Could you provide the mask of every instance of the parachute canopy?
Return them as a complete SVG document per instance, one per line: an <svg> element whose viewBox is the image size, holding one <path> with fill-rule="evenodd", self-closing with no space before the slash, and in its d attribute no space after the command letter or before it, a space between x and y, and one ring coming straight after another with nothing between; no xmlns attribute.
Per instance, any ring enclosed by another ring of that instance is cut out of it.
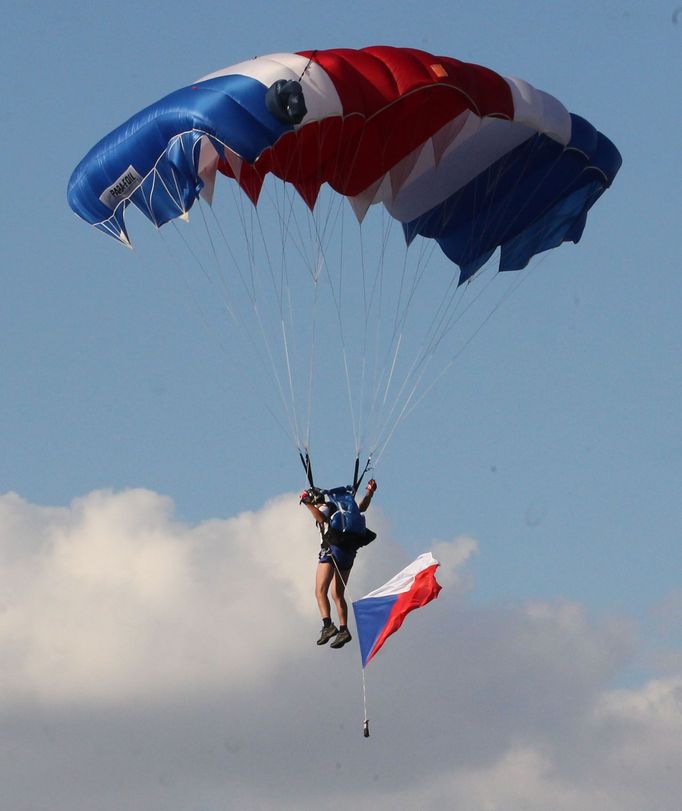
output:
<svg viewBox="0 0 682 811"><path fill-rule="evenodd" d="M381 203L402 226L408 243L418 235L435 240L447 257L460 267L459 283L471 277L500 246L500 270L522 269L533 255L581 237L589 208L612 182L622 161L611 141L553 97L520 80L502 77L487 68L414 49L379 46L359 50L341 49L281 53L255 58L206 76L137 113L94 146L76 168L68 185L68 203L80 217L128 245L124 211L132 203L157 226L186 215L199 195L211 200L217 172L235 180L256 205L265 176L271 173L292 185L312 209L323 183L348 198L359 220L373 203Z"/></svg>
<svg viewBox="0 0 682 811"><path fill-rule="evenodd" d="M242 372L236 380L257 388L260 368L266 384L258 396L309 463L312 435L330 444L344 431L338 407L346 399L353 432L357 477L360 454L375 466L398 427L446 371L498 306L480 318L490 299L483 292L510 294L525 277L495 274L496 252L500 271L522 269L534 255L581 237L589 209L614 179L622 159L611 141L551 96L518 79L504 78L488 68L413 49L380 46L361 49L315 50L258 57L205 76L139 112L96 144L75 169L68 186L68 203L81 218L129 246L125 217L132 205L155 225L167 248L162 265L188 272L189 302L196 302L206 325ZM174 227L202 197L196 229ZM226 341L220 337L226 314L235 327ZM312 408L318 390L326 398L326 409ZM279 400L283 424L267 404Z"/></svg>

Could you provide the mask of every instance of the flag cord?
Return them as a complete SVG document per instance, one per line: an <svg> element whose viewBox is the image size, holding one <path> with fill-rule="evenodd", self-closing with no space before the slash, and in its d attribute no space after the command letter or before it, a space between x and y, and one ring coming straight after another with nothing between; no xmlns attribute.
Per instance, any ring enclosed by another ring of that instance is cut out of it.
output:
<svg viewBox="0 0 682 811"><path fill-rule="evenodd" d="M363 699L363 709L364 713L363 718L363 737L370 737L369 726L369 720L367 716L366 686L365 674L365 670L363 666L362 671L362 677Z"/></svg>
<svg viewBox="0 0 682 811"><path fill-rule="evenodd" d="M369 720L367 714L366 683L364 666L361 668L362 680L363 704L363 736L367 738L370 737L369 726ZM347 581L343 579L340 569L334 556L330 552L330 556L337 574L343 585L344 589L344 598L347 604L350 601L352 608L352 599L347 587ZM323 531L320 526L320 534L324 539ZM347 616L346 622L349 621ZM357 626L356 633L357 635Z"/></svg>

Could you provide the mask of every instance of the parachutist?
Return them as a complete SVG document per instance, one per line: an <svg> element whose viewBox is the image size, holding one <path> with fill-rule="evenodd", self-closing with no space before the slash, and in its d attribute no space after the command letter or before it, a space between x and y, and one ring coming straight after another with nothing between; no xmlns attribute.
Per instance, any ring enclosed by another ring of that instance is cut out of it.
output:
<svg viewBox="0 0 682 811"><path fill-rule="evenodd" d="M365 719L363 723L363 736L366 738L370 737L369 726L369 720Z"/></svg>
<svg viewBox="0 0 682 811"><path fill-rule="evenodd" d="M353 639L347 627L347 604L345 598L345 589L358 549L376 539L376 534L367 528L363 513L368 509L377 487L375 480L371 479L359 504L355 502L353 486L338 487L331 490L321 490L311 487L300 494L300 503L306 505L320 531L322 540L318 558L315 586L315 593L323 625L317 644L324 645L334 636L331 648L338 649ZM331 607L328 594L331 586L332 598L336 606L339 624L338 628L331 622Z"/></svg>

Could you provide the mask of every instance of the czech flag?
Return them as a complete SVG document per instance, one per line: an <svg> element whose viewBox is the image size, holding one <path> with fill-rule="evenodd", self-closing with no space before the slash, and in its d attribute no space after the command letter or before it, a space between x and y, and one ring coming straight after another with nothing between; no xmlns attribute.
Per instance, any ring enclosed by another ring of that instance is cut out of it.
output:
<svg viewBox="0 0 682 811"><path fill-rule="evenodd" d="M361 653L363 669L379 650L389 636L399 629L409 612L426 604L437 597L441 588L435 578L435 572L440 564L431 553L424 553L386 583L353 603L354 612Z"/></svg>

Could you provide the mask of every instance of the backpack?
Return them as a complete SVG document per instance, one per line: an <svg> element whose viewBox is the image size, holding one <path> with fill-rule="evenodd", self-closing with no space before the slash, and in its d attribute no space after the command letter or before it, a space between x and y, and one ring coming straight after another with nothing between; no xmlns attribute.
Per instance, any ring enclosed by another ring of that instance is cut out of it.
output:
<svg viewBox="0 0 682 811"><path fill-rule="evenodd" d="M365 517L360 511L353 494L353 489L350 485L339 487L324 491L326 500L334 510L329 519L329 527L325 536L329 543L346 548L358 548L366 545L376 538L376 534L366 527Z"/></svg>

